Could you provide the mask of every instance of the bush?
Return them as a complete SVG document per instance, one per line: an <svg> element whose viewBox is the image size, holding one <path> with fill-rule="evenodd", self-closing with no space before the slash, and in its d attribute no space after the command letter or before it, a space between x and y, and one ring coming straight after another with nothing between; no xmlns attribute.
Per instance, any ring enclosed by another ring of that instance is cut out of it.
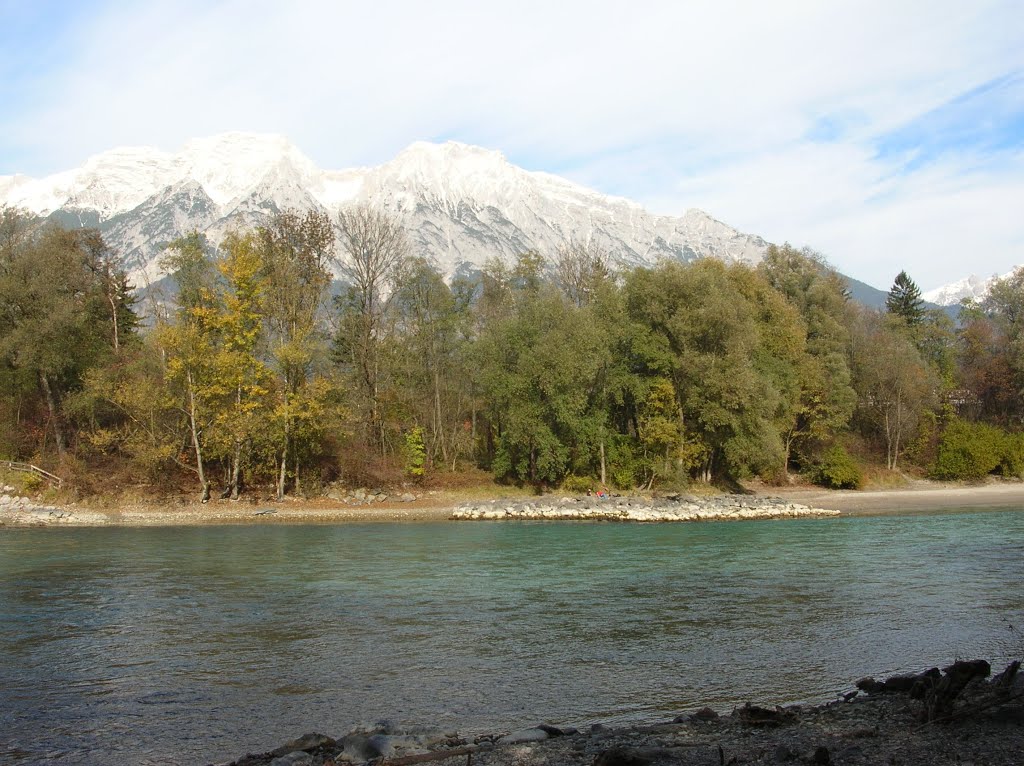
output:
<svg viewBox="0 0 1024 766"><path fill-rule="evenodd" d="M818 484L833 489L857 489L861 486L863 478L860 467L841 445L836 445L827 449L814 472L814 481Z"/></svg>
<svg viewBox="0 0 1024 766"><path fill-rule="evenodd" d="M585 494L595 488L595 480L589 477L574 475L567 475L563 481L561 487L564 492L571 494Z"/></svg>
<svg viewBox="0 0 1024 766"><path fill-rule="evenodd" d="M405 468L410 477L421 478L425 475L426 451L422 428L415 427L405 434Z"/></svg>
<svg viewBox="0 0 1024 766"><path fill-rule="evenodd" d="M647 471L643 460L638 456L635 443L628 437L620 435L615 435L608 441L607 468L608 477L614 487L621 490L630 490L634 488L642 476L646 475Z"/></svg>
<svg viewBox="0 0 1024 766"><path fill-rule="evenodd" d="M1024 433L1008 434L1004 437L1004 446L1000 463L998 467L999 474L1007 478L1024 478Z"/></svg>
<svg viewBox="0 0 1024 766"><path fill-rule="evenodd" d="M1002 431L994 426L978 423L970 423L957 419L948 424L939 441L937 456L930 473L933 478L944 480L975 480L980 479L993 472L999 467L1007 453L1008 436Z"/></svg>

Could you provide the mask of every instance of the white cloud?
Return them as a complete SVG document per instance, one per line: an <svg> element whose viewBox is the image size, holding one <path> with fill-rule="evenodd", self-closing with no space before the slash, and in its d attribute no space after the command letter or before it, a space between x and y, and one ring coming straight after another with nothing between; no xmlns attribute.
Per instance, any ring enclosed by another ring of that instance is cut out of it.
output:
<svg viewBox="0 0 1024 766"><path fill-rule="evenodd" d="M1021 225L1005 211L1022 200L1019 167L973 175L952 160L929 174L899 180L873 150L873 140L983 82L1024 66L1024 5L1017 2L773 2L522 2L512 5L449 0L432 2L194 1L104 5L68 39L65 57L42 75L32 103L0 117L0 157L24 157L30 166L0 168L37 174L79 165L88 155L119 144L150 144L175 150L189 138L234 129L283 133L324 168L383 162L414 139L453 138L504 150L513 162L563 173L610 193L630 195L666 213L695 205L742 229L819 248L851 275L886 284L895 265L919 273L922 286L1020 260ZM836 140L818 144L805 138L823 119L841 122ZM951 243L983 242L988 255L969 259Z"/></svg>

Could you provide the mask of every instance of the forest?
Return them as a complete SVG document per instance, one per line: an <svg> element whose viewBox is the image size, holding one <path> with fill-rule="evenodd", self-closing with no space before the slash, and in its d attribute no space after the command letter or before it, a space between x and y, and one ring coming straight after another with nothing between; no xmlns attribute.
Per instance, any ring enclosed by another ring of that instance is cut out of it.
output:
<svg viewBox="0 0 1024 766"><path fill-rule="evenodd" d="M11 208L0 208L0 458L48 466L84 496L129 486L228 499L257 489L275 497L316 495L330 482L376 486L485 472L500 482L580 492L596 487L677 489L701 482L727 486L756 476L771 484L799 479L839 488L901 471L948 480L1024 475L1024 269L997 283L984 303L964 303L955 322L944 310L926 310L915 282L903 271L894 279L885 310L871 310L850 300L843 278L812 250L772 245L758 268L706 259L619 271L600 249L569 241L555 253L522 253L513 264L494 258L476 275L447 282L430 261L414 253L396 220L363 206L337 215L283 211L263 227L228 234L216 248L197 233L168 244L160 263L167 288L137 291L95 229L68 230Z"/></svg>

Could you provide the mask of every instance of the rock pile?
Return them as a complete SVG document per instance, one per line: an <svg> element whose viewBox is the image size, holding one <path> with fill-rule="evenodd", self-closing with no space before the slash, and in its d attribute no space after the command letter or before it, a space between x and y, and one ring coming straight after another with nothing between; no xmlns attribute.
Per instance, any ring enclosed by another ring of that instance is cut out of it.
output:
<svg viewBox="0 0 1024 766"><path fill-rule="evenodd" d="M43 521L52 520L58 520L70 516L71 512L54 506L36 505L28 498L12 494L15 490L11 487L3 487L3 492L0 496L0 519L7 516L29 517Z"/></svg>
<svg viewBox="0 0 1024 766"><path fill-rule="evenodd" d="M418 499L414 494L407 492L402 492L397 494L389 495L384 490L359 488L349 491L339 486L331 486L325 494L328 498L342 502L349 505L359 506L385 502L389 500L393 502L412 502Z"/></svg>
<svg viewBox="0 0 1024 766"><path fill-rule="evenodd" d="M659 498L625 497L563 497L557 500L497 501L464 504L456 508L451 517L456 520L579 520L657 522L679 522L713 520L774 519L831 516L839 515L839 511L814 508L790 502L780 498L728 495L702 497L683 495L672 495Z"/></svg>
<svg viewBox="0 0 1024 766"><path fill-rule="evenodd" d="M39 505L26 497L15 494L16 490L9 486L3 486L0 495L0 525L38 525L74 522L102 523L107 519L100 514L76 512L70 509L51 505Z"/></svg>

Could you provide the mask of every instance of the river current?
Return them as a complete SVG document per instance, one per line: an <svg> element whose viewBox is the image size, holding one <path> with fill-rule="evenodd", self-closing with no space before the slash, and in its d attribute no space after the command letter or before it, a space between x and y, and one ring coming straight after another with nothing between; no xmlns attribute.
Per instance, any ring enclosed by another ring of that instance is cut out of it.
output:
<svg viewBox="0 0 1024 766"><path fill-rule="evenodd" d="M543 723L574 725L659 721L706 704L724 711L747 700L767 704L832 700L862 675L911 671L975 655L1001 663L1024 653L1024 510L694 524L508 523L499 522L179 528L0 529L0 764L206 764L268 749L311 729L336 736L381 718L473 734Z"/></svg>

